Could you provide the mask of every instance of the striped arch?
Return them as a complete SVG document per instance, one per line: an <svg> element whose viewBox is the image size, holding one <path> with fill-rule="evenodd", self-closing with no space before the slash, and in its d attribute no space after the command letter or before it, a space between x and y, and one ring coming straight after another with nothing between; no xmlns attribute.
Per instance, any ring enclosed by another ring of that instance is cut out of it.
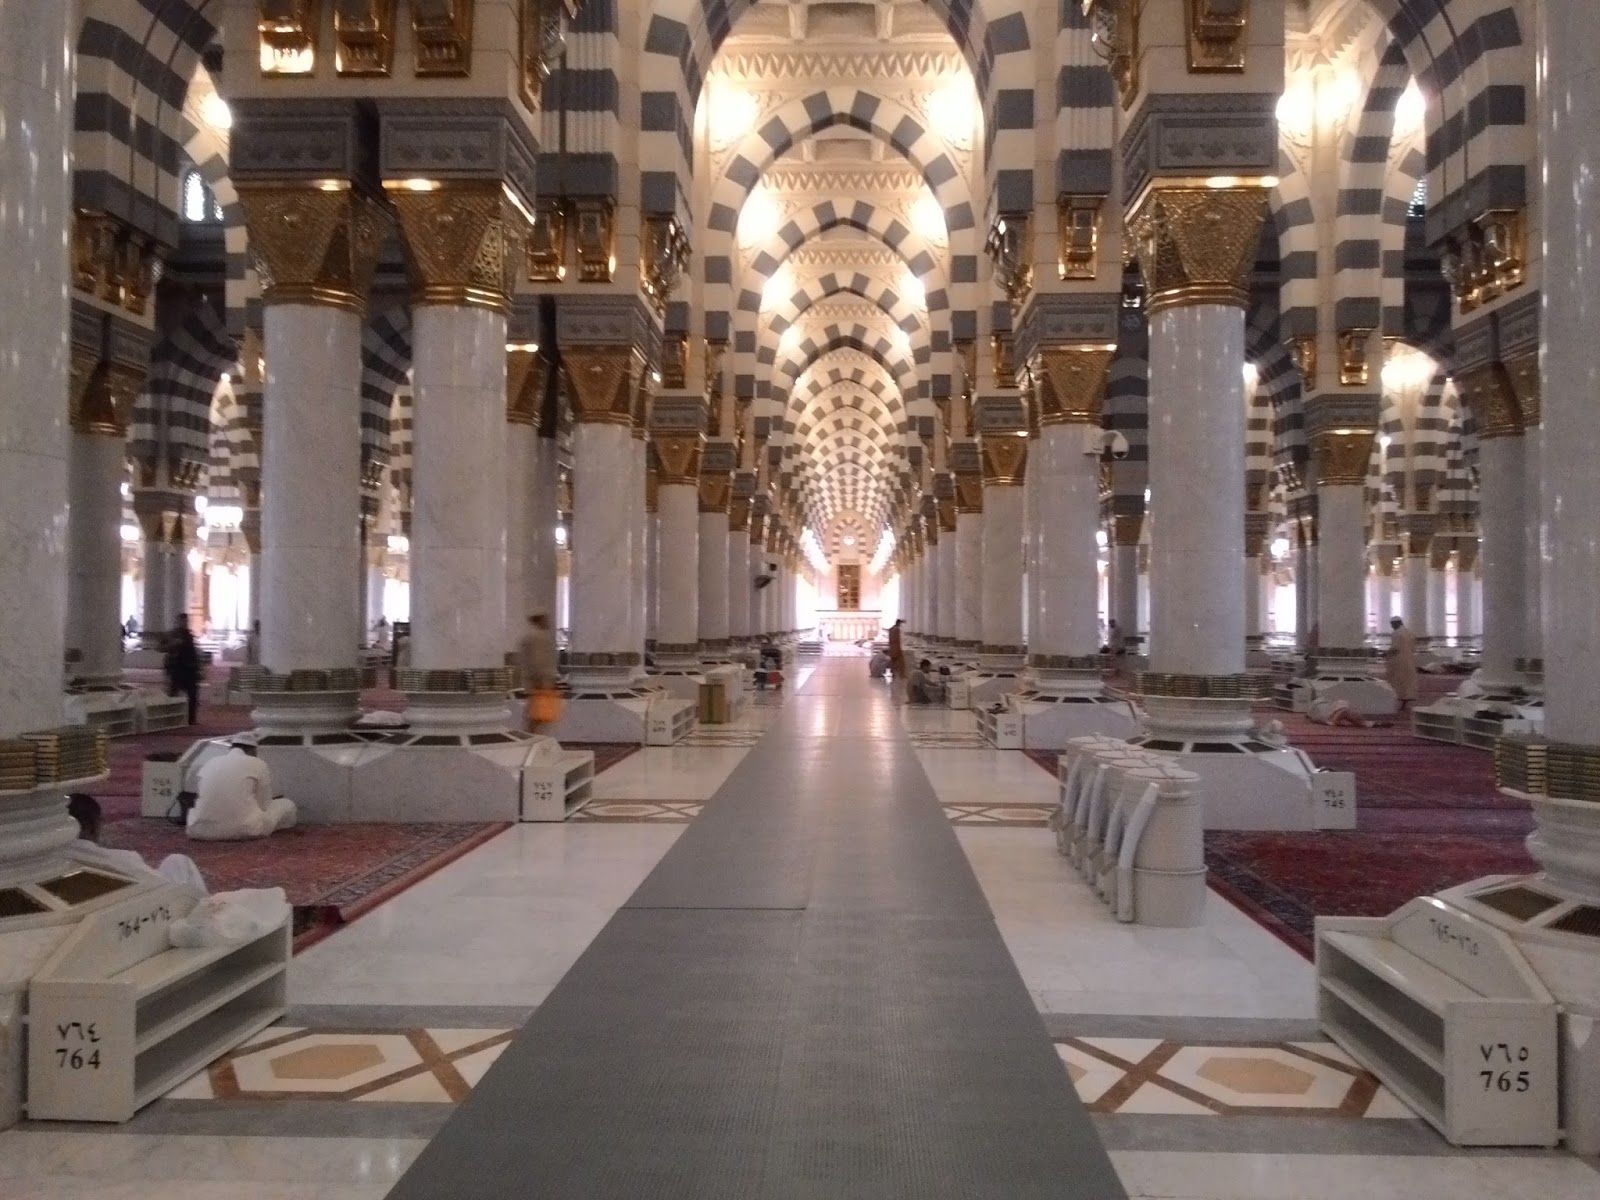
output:
<svg viewBox="0 0 1600 1200"><path fill-rule="evenodd" d="M779 336L815 305L837 296L854 296L881 309L891 322L911 337L917 363L928 363L931 349L930 329L926 310L902 297L890 282L859 271L848 272L826 272L814 280L802 281L793 293L779 301L766 317L765 322L772 333Z"/></svg>
<svg viewBox="0 0 1600 1200"><path fill-rule="evenodd" d="M864 401L863 393L870 395L885 414L883 423L892 431L903 433L909 428L905 406L894 378L882 363L864 353L841 350L814 364L799 375L789 395L789 406L786 419L792 429L802 414L815 406L834 409L848 407L846 400Z"/></svg>
<svg viewBox="0 0 1600 1200"><path fill-rule="evenodd" d="M644 172L643 183L646 211L673 211L662 202L681 203L693 176L692 119L708 70L719 47L754 0L658 0L648 11L640 65L642 130L639 161L672 163L672 170ZM991 158L1031 174L1033 157L1033 68L1028 23L1019 0L989 0L988 11L981 0L929 0L963 55L973 76L991 137L986 144ZM1003 143L1000 130L1017 134L1019 149ZM1030 133L1021 139L1023 125Z"/></svg>
<svg viewBox="0 0 1600 1200"><path fill-rule="evenodd" d="M1125 458L1112 460L1111 513L1132 516L1145 512L1145 491L1148 485L1149 406L1148 399L1148 327L1145 315L1141 310L1123 310L1120 319L1118 347L1109 370L1106 391L1104 423L1107 429L1120 433L1129 442L1129 451Z"/></svg>
<svg viewBox="0 0 1600 1200"><path fill-rule="evenodd" d="M182 161L185 138L182 116L186 96L204 53L217 37L210 0L83 0L77 47L77 87L74 141L74 205L112 213L167 246L177 246Z"/></svg>
<svg viewBox="0 0 1600 1200"><path fill-rule="evenodd" d="M230 144L227 134L214 128L202 118L202 106L216 91L211 75L201 66L189 88L182 113L183 149L187 160L201 176L222 211L225 255L224 314L227 331L237 339L243 336L246 327L260 328L260 287L248 250L248 234L244 214L230 175Z"/></svg>
<svg viewBox="0 0 1600 1200"><path fill-rule="evenodd" d="M1319 262L1317 216L1308 178L1291 155L1280 148L1280 178L1272 194L1272 227L1276 232L1279 263L1279 325L1283 337L1314 333L1318 323L1319 293Z"/></svg>
<svg viewBox="0 0 1600 1200"><path fill-rule="evenodd" d="M787 330L796 328L802 335L820 324L838 324L862 315L863 306L872 311L864 328L871 328L875 336L887 339L887 345L908 351L912 361L925 367L931 361L931 349L926 326L913 318L908 326L895 318L893 311L877 298L864 297L850 289L841 287L827 295L805 296L802 307L791 321L775 316L768 323L770 335L759 344L756 358L757 372L757 391L762 392L764 383L770 384L770 374L778 359L778 345ZM853 299L860 302L846 303Z"/></svg>
<svg viewBox="0 0 1600 1200"><path fill-rule="evenodd" d="M1116 102L1113 78L1094 43L1092 24L1078 3L1060 3L1055 45L1057 110L1055 123L1056 167L1056 192L1108 195L1112 192Z"/></svg>
<svg viewBox="0 0 1600 1200"><path fill-rule="evenodd" d="M1523 207L1528 201L1528 164L1535 158L1535 133L1531 126L1534 63L1529 35L1514 0L1365 0L1387 24L1428 102L1425 156L1430 195L1435 199L1428 218L1429 241L1437 241L1488 207Z"/></svg>
<svg viewBox="0 0 1600 1200"><path fill-rule="evenodd" d="M885 397L852 383L829 386L803 400L798 399L791 404L792 434L795 443L803 445L815 436L841 430L860 433L887 449L898 445L906 427L902 417Z"/></svg>
<svg viewBox="0 0 1600 1200"><path fill-rule="evenodd" d="M620 103L624 86L618 72L623 56L619 32L617 0L584 0L569 24L560 63L543 85L540 108L533 121L539 147L560 148L582 164L576 177L566 182L580 185L573 194L615 194L619 183L619 151L625 134L620 121Z"/></svg>
<svg viewBox="0 0 1600 1200"><path fill-rule="evenodd" d="M892 376L903 397L908 399L918 394L917 372L908 352L859 323L846 327L831 323L811 333L803 335L798 343L784 352L774 367L773 397L781 401L788 395L793 384L808 368L826 355L842 348L858 350L879 362Z"/></svg>
<svg viewBox="0 0 1600 1200"><path fill-rule="evenodd" d="M1246 360L1256 365L1258 396L1273 412L1273 467L1292 495L1304 489L1309 450L1306 432L1301 375L1280 338L1278 312L1270 300L1258 294L1249 316L1246 329Z"/></svg>
<svg viewBox="0 0 1600 1200"><path fill-rule="evenodd" d="M221 384L220 379L210 410L209 448L204 483L200 492L206 497L208 506L244 506L243 482L240 476L241 458L254 451L252 441L244 424L244 413L236 392L229 384Z"/></svg>
<svg viewBox="0 0 1600 1200"><path fill-rule="evenodd" d="M1445 425L1445 459L1443 471L1436 494L1437 511L1454 527L1471 529L1475 523L1478 512L1478 495L1475 483L1477 456L1477 438L1470 426L1469 416L1454 387L1447 383L1442 389L1440 409Z"/></svg>
<svg viewBox="0 0 1600 1200"><path fill-rule="evenodd" d="M813 422L809 420L796 430L796 438L803 452L814 458L825 458L827 450L834 447L867 453L877 460L888 457L895 449L891 434L880 424L870 419L860 409L848 409L841 412L830 413Z"/></svg>
<svg viewBox="0 0 1600 1200"><path fill-rule="evenodd" d="M364 478L370 469L380 470L392 466L392 441L391 416L396 395L407 383L412 362L411 319L409 309L397 306L371 316L363 327L362 340L361 406L362 462Z"/></svg>
<svg viewBox="0 0 1600 1200"><path fill-rule="evenodd" d="M147 390L136 402L130 423L129 455L138 468L143 486L153 485L165 465L168 475L193 474L197 479L210 459L211 445L212 403L223 374L238 371L238 349L212 305L202 301L189 307L174 327L164 333L153 348Z"/></svg>
<svg viewBox="0 0 1600 1200"><path fill-rule="evenodd" d="M925 128L905 105L867 91L847 85L817 91L780 108L761 128L746 137L714 186L708 222L709 230L733 236L744 203L765 172L798 143L827 128L844 125L872 134L906 158L920 173L945 212L947 227L952 235L977 227L970 191L940 135Z"/></svg>
<svg viewBox="0 0 1600 1200"><path fill-rule="evenodd" d="M412 482L414 454L414 410L413 393L409 382L404 382L394 390L389 415L390 438L389 451L389 479L396 492L396 508L403 515L402 526L409 533L408 517L412 509Z"/></svg>

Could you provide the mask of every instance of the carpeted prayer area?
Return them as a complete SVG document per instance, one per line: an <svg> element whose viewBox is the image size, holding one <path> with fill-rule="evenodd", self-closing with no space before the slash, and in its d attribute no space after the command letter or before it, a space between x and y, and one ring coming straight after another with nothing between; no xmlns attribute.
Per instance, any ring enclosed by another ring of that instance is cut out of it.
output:
<svg viewBox="0 0 1600 1200"><path fill-rule="evenodd" d="M1305 750L1321 769L1355 772L1358 828L1352 831L1268 832L1207 831L1205 852L1212 886L1309 959L1315 915L1386 915L1413 898L1491 874L1520 874L1537 869L1522 843L1534 825L1528 805L1500 795L1494 788L1492 758L1485 752L1415 739L1405 719L1383 729L1335 728L1318 725L1299 714L1275 713L1293 745ZM1029 757L1054 775L1058 755L1029 750Z"/></svg>

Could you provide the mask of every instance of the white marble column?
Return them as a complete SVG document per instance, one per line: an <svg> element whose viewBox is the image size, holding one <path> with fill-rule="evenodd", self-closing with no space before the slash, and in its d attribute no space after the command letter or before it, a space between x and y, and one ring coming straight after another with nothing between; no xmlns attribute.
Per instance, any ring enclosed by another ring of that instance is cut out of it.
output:
<svg viewBox="0 0 1600 1200"><path fill-rule="evenodd" d="M535 498L532 475L536 443L539 439L536 425L513 417L505 422L506 500L506 559L505 582L506 644L508 648L516 645L527 625L527 618L533 613L526 604L530 589L528 577L536 519L534 506Z"/></svg>
<svg viewBox="0 0 1600 1200"><path fill-rule="evenodd" d="M1240 674L1244 669L1244 602L1239 564L1244 559L1245 407L1243 394L1244 312L1224 305L1191 305L1161 309L1151 319L1150 405L1151 628L1154 671L1207 676Z"/></svg>
<svg viewBox="0 0 1600 1200"><path fill-rule="evenodd" d="M1542 660L1545 652L1545 617L1543 579L1547 570L1544 545L1542 540L1539 490L1546 468L1545 434L1536 410L1524 416L1528 423L1521 439L1524 453L1524 477L1527 494L1524 501L1525 533L1522 546L1526 620L1524 625L1522 656L1529 660Z"/></svg>
<svg viewBox="0 0 1600 1200"><path fill-rule="evenodd" d="M729 549L730 542L727 510L714 510L699 513L699 594L698 629L701 657L706 660L718 661L727 659L729 627L728 601Z"/></svg>
<svg viewBox="0 0 1600 1200"><path fill-rule="evenodd" d="M956 590L956 636L961 649L974 650L982 640L982 567L983 513L958 510L957 517L955 568Z"/></svg>
<svg viewBox="0 0 1600 1200"><path fill-rule="evenodd" d="M646 497L648 449L645 426L635 424L632 434L632 461L626 484L630 514L634 527L631 568L630 639L639 656L639 674L643 674L648 621L647 610L648 598L648 518Z"/></svg>
<svg viewBox="0 0 1600 1200"><path fill-rule="evenodd" d="M954 646L960 636L960 585L958 584L957 559L960 554L960 530L942 530L939 534L939 615L938 628L939 640L947 646Z"/></svg>
<svg viewBox="0 0 1600 1200"><path fill-rule="evenodd" d="M1374 590L1375 632L1381 635L1387 635L1390 629L1390 621L1394 613L1394 584L1393 575L1380 570L1374 572Z"/></svg>
<svg viewBox="0 0 1600 1200"><path fill-rule="evenodd" d="M506 386L506 316L488 308L420 305L413 315L413 511L410 536L412 663L419 670L501 667L510 648L507 637Z"/></svg>
<svg viewBox="0 0 1600 1200"><path fill-rule="evenodd" d="M525 483L530 495L529 524L525 537L524 593L519 606L524 616L543 611L549 616L552 626L556 626L558 560L555 530L559 520L560 467L557 440L553 437L540 436L533 439L527 461L528 477Z"/></svg>
<svg viewBox="0 0 1600 1200"><path fill-rule="evenodd" d="M660 525L659 512L647 508L645 530L646 547L645 588L646 625L645 629L647 646L653 648L659 639L660 590L659 585L660 555Z"/></svg>
<svg viewBox="0 0 1600 1200"><path fill-rule="evenodd" d="M767 550L764 541L751 540L746 549L747 605L751 635L758 638L776 632L778 623L776 605L779 586L777 572L770 584L759 592L754 589L754 577L766 572L766 566L772 557Z"/></svg>
<svg viewBox="0 0 1600 1200"><path fill-rule="evenodd" d="M752 547L750 531L742 520L737 527L730 521L727 552L727 594L728 632L730 643L735 647L741 646L760 631L752 621L752 606L759 607L759 600L753 590L751 569Z"/></svg>
<svg viewBox="0 0 1600 1200"><path fill-rule="evenodd" d="M1292 567L1295 591L1296 631L1296 645L1303 650L1311 645L1314 619L1314 584L1312 573L1315 556L1315 545L1297 534L1293 551L1293 563Z"/></svg>
<svg viewBox="0 0 1600 1200"><path fill-rule="evenodd" d="M115 682L122 674L121 595L121 564L122 484L126 444L120 430L74 432L71 436L70 466L69 573L67 583L67 649L77 651L78 661L69 668L69 674L89 682Z"/></svg>
<svg viewBox="0 0 1600 1200"><path fill-rule="evenodd" d="M928 529L925 552L923 558L923 582L924 588L922 636L930 641L937 637L941 599L939 594L940 574L938 561L940 540L936 517L926 521Z"/></svg>
<svg viewBox="0 0 1600 1200"><path fill-rule="evenodd" d="M1141 631L1139 620L1139 547L1137 541L1125 544L1117 540L1111 547L1112 615L1124 637L1137 636Z"/></svg>
<svg viewBox="0 0 1600 1200"><path fill-rule="evenodd" d="M982 591L982 617L981 630L982 652L996 667L1014 666L1023 649L1022 587L1024 496L1020 485L984 486L984 499L981 571Z"/></svg>
<svg viewBox="0 0 1600 1200"><path fill-rule="evenodd" d="M1365 589L1366 563L1364 493L1361 485L1339 484L1318 486L1317 599L1321 649L1357 649L1363 646L1366 621Z"/></svg>
<svg viewBox="0 0 1600 1200"><path fill-rule="evenodd" d="M1244 561L1245 630L1247 638L1255 638L1265 632L1264 591L1262 584L1262 560L1260 556L1249 556Z"/></svg>
<svg viewBox="0 0 1600 1200"><path fill-rule="evenodd" d="M1031 448L1028 475L1033 492L1037 530L1033 580L1037 627L1030 631L1028 648L1035 684L1054 690L1052 675L1068 668L1060 659L1087 660L1099 650L1098 596L1099 456L1084 452L1085 425L1073 423L1046 423ZM1087 679L1081 678L1082 666L1074 683L1099 691L1098 669ZM1067 677L1058 676L1060 686L1065 687Z"/></svg>
<svg viewBox="0 0 1600 1200"><path fill-rule="evenodd" d="M59 726L62 716L62 675L68 571L69 458L68 398L69 350L68 233L72 216L69 172L73 117L73 49L78 33L74 4L0 5L0 247L4 247L5 269L0 272L0 547L0 573L8 618L0 623L0 736Z"/></svg>
<svg viewBox="0 0 1600 1200"><path fill-rule="evenodd" d="M1448 634L1448 599L1447 595L1448 577L1446 569L1435 564L1431 556L1427 580L1427 618L1430 636L1442 643Z"/></svg>
<svg viewBox="0 0 1600 1200"><path fill-rule="evenodd" d="M683 663L697 657L699 634L699 575L700 565L698 489L694 481L680 483L662 480L658 494L660 548L657 571L658 590L657 655L658 664Z"/></svg>
<svg viewBox="0 0 1600 1200"><path fill-rule="evenodd" d="M1475 638L1481 635L1480 620L1481 611L1479 602L1480 584L1475 571L1470 567L1457 570L1455 577L1455 594L1458 635L1463 638Z"/></svg>
<svg viewBox="0 0 1600 1200"><path fill-rule="evenodd" d="M360 315L334 306L268 302L263 314L266 372L263 403L261 663L281 675L298 669L354 668L360 643L357 565L360 560Z"/></svg>
<svg viewBox="0 0 1600 1200"><path fill-rule="evenodd" d="M1528 610L1525 582L1524 456L1520 438L1512 436L1482 437L1479 452L1483 643L1480 678L1485 687L1519 686L1522 678L1515 661L1525 654L1527 628L1534 616Z"/></svg>
<svg viewBox="0 0 1600 1200"><path fill-rule="evenodd" d="M1406 625L1418 640L1430 638L1434 633L1428 623L1428 594L1429 562L1426 544L1420 553L1408 553L1403 557L1402 578L1402 615Z"/></svg>
<svg viewBox="0 0 1600 1200"><path fill-rule="evenodd" d="M581 420L573 432L573 496L570 610L570 669L575 681L589 687L607 685L626 687L639 667L639 648L632 639L636 623L629 617L635 595L633 583L634 543L640 530L624 494L636 457L629 423L604 420Z"/></svg>

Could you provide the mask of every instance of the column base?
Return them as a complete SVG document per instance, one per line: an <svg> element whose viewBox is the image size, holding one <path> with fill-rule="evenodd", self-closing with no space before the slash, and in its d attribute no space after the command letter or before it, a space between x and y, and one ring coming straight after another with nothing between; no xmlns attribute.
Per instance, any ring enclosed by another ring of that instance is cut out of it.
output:
<svg viewBox="0 0 1600 1200"><path fill-rule="evenodd" d="M333 733L348 730L360 713L358 689L332 691L251 691L252 720L258 734L264 736Z"/></svg>

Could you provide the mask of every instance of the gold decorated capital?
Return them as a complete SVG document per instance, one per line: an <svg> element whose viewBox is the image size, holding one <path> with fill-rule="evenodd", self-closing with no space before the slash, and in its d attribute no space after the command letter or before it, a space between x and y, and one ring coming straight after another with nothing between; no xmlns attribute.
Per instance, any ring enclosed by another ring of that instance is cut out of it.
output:
<svg viewBox="0 0 1600 1200"><path fill-rule="evenodd" d="M1473 416L1480 439L1521 436L1525 429L1524 417L1508 371L1499 362L1491 362L1456 374L1456 385L1462 399Z"/></svg>
<svg viewBox="0 0 1600 1200"><path fill-rule="evenodd" d="M942 533L951 534L955 533L957 529L957 501L947 498L938 500L938 524Z"/></svg>
<svg viewBox="0 0 1600 1200"><path fill-rule="evenodd" d="M1542 424L1542 390L1538 351L1535 347L1507 357L1503 361L1506 381L1518 406L1523 428L1536 428Z"/></svg>
<svg viewBox="0 0 1600 1200"><path fill-rule="evenodd" d="M669 434L653 432L652 439L659 465L660 483L664 485L683 485L696 486L699 482L701 458L706 439L703 434L674 432Z"/></svg>
<svg viewBox="0 0 1600 1200"><path fill-rule="evenodd" d="M536 348L520 345L507 348L507 404L506 413L508 422L535 427L539 425L549 363Z"/></svg>
<svg viewBox="0 0 1600 1200"><path fill-rule="evenodd" d="M424 187L412 186L411 181L386 183L386 191L395 209L411 275L413 304L485 308L502 313L508 310L523 256L528 227L522 209L512 201L503 184L496 180L435 181Z"/></svg>
<svg viewBox="0 0 1600 1200"><path fill-rule="evenodd" d="M702 473L698 482L698 507L700 513L725 513L729 511L732 483L731 476L725 472Z"/></svg>
<svg viewBox="0 0 1600 1200"><path fill-rule="evenodd" d="M1116 546L1138 546L1141 540L1143 516L1139 514L1115 514L1112 519L1112 541Z"/></svg>
<svg viewBox="0 0 1600 1200"><path fill-rule="evenodd" d="M563 351L573 417L580 423L620 424L631 428L634 422L635 393L631 378L634 352L627 346L589 345L564 347Z"/></svg>
<svg viewBox="0 0 1600 1200"><path fill-rule="evenodd" d="M981 435L980 444L983 483L985 487L1008 486L1020 486L1024 482L1029 438L1010 432Z"/></svg>
<svg viewBox="0 0 1600 1200"><path fill-rule="evenodd" d="M145 383L146 373L138 367L123 363L101 362L88 373L81 390L75 386L71 392L72 407L69 414L71 426L75 432L121 438L126 436L130 416L137 398ZM72 373L75 384L77 373L76 363Z"/></svg>
<svg viewBox="0 0 1600 1200"><path fill-rule="evenodd" d="M1098 344L1043 345L1036 354L1037 406L1040 426L1074 423L1097 425L1101 422L1109 368L1115 351L1113 346Z"/></svg>
<svg viewBox="0 0 1600 1200"><path fill-rule="evenodd" d="M1138 258L1147 291L1147 311L1154 313L1166 308L1205 304L1249 308L1250 286L1262 227L1268 213L1268 190L1257 186L1215 187L1186 185L1156 186L1149 189L1128 217L1128 239Z"/></svg>
<svg viewBox="0 0 1600 1200"><path fill-rule="evenodd" d="M267 304L309 304L361 312L365 307L378 256L389 227L388 213L376 199L347 186L329 186L296 181L280 183L239 183L237 192L245 215L251 247Z"/></svg>
<svg viewBox="0 0 1600 1200"><path fill-rule="evenodd" d="M981 514L983 510L982 486L983 482L982 475L975 472L957 472L955 476L955 507L957 514Z"/></svg>
<svg viewBox="0 0 1600 1200"><path fill-rule="evenodd" d="M750 532L752 528L752 517L749 497L732 497L728 503L729 533L742 532ZM758 540L761 526L758 522L754 527Z"/></svg>
<svg viewBox="0 0 1600 1200"><path fill-rule="evenodd" d="M1376 438L1376 431L1371 429L1342 428L1316 431L1311 438L1311 452L1317 484L1321 486L1361 486L1365 484Z"/></svg>

